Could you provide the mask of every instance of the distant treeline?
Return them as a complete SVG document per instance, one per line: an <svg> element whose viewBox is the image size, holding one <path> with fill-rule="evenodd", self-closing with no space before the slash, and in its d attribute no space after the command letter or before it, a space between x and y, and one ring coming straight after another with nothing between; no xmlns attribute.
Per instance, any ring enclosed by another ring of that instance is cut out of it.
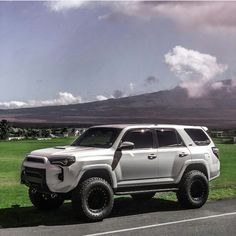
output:
<svg viewBox="0 0 236 236"><path fill-rule="evenodd" d="M72 124L66 124L50 123L46 124L32 123L11 123L4 119L0 121L0 139L3 140L17 139L44 138L52 138L61 137L76 136L80 135L86 129L95 124L82 124L78 125ZM223 142L227 142L231 143L236 141L236 129L209 129L209 133L211 137L219 139Z"/></svg>
<svg viewBox="0 0 236 236"><path fill-rule="evenodd" d="M79 136L82 132L83 134L84 130L88 127L70 127L68 124L67 128L65 125L61 127L55 126L46 126L48 127L43 126L39 127L35 126L28 126L22 127L24 126L17 127L6 120L1 120L0 123L0 139L3 140L21 139L42 138L55 138L60 137Z"/></svg>

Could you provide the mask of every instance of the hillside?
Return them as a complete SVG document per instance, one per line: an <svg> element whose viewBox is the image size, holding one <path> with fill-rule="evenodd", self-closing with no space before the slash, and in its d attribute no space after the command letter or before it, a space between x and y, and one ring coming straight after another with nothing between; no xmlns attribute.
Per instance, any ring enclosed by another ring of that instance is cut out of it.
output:
<svg viewBox="0 0 236 236"><path fill-rule="evenodd" d="M206 125L210 127L214 127L229 128L236 127L236 87L231 87L231 81L228 80L224 82L226 86L218 90L213 90L203 97L197 98L189 98L186 91L179 87L169 90L116 99L79 104L58 106L31 108L26 108L6 110L0 110L0 119L7 119L13 122L20 123L41 123L80 124L122 123L168 123L189 124Z"/></svg>

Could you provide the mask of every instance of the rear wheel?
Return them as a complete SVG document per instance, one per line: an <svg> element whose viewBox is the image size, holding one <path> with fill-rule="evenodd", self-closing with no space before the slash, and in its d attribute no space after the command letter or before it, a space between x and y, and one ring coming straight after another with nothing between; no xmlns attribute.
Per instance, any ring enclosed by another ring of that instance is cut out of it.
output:
<svg viewBox="0 0 236 236"><path fill-rule="evenodd" d="M53 210L58 208L63 204L64 200L65 199L56 194L47 194L38 192L33 189L30 188L29 191L29 197L33 205L37 208L41 210Z"/></svg>
<svg viewBox="0 0 236 236"><path fill-rule="evenodd" d="M73 191L72 196L72 205L75 210L77 214L82 215L86 219L90 221L98 221L103 219L109 215L113 207L114 201L113 190L108 182L101 178L94 177L86 180Z"/></svg>
<svg viewBox="0 0 236 236"><path fill-rule="evenodd" d="M181 205L182 206L186 208L199 208L204 205L207 200L209 191L209 187L207 178L202 172L195 170L194 170L187 173L186 173L181 182L180 188L176 194L178 200Z"/></svg>
<svg viewBox="0 0 236 236"><path fill-rule="evenodd" d="M155 196L155 192L150 192L146 193L141 193L131 194L131 195L134 200L141 201L149 200L153 198Z"/></svg>

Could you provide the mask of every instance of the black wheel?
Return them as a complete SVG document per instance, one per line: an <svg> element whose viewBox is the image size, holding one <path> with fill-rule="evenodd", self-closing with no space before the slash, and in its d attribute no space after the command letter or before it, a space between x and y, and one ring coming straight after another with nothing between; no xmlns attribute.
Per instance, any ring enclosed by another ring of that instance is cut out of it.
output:
<svg viewBox="0 0 236 236"><path fill-rule="evenodd" d="M109 215L113 207L114 201L113 191L109 183L103 179L98 177L94 177L86 180L73 191L72 196L72 205L78 215L82 216L86 219L90 221L98 221L103 219Z"/></svg>
<svg viewBox="0 0 236 236"><path fill-rule="evenodd" d="M141 193L131 194L131 195L134 200L141 201L149 200L153 198L155 194L155 192L149 192L145 193Z"/></svg>
<svg viewBox="0 0 236 236"><path fill-rule="evenodd" d="M180 187L177 193L176 192L177 198L181 206L185 208L199 208L203 206L207 200L209 191L208 180L206 176L201 172L196 170L194 170L187 173L186 173L181 182Z"/></svg>
<svg viewBox="0 0 236 236"><path fill-rule="evenodd" d="M33 205L37 208L41 210L53 210L58 208L63 204L64 200L60 195L55 195L57 194L51 195L53 194L48 194L40 193L30 188L29 191L29 197Z"/></svg>

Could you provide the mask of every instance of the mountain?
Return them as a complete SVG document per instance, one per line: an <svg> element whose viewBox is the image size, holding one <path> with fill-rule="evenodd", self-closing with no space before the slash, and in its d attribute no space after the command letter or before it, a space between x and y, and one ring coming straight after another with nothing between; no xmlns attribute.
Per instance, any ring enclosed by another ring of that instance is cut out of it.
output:
<svg viewBox="0 0 236 236"><path fill-rule="evenodd" d="M109 99L104 101L100 101L78 104L58 106L27 108L16 109L0 110L0 119L7 119L12 122L17 123L38 123L45 124L49 123L54 124L81 125L92 124L115 123L164 123L185 124L202 125L210 127L225 128L236 128L236 87L232 86L232 80L225 80L222 88L215 90L211 90L204 96L197 98L189 98L186 90L179 87L174 88L174 89L116 99Z"/></svg>

